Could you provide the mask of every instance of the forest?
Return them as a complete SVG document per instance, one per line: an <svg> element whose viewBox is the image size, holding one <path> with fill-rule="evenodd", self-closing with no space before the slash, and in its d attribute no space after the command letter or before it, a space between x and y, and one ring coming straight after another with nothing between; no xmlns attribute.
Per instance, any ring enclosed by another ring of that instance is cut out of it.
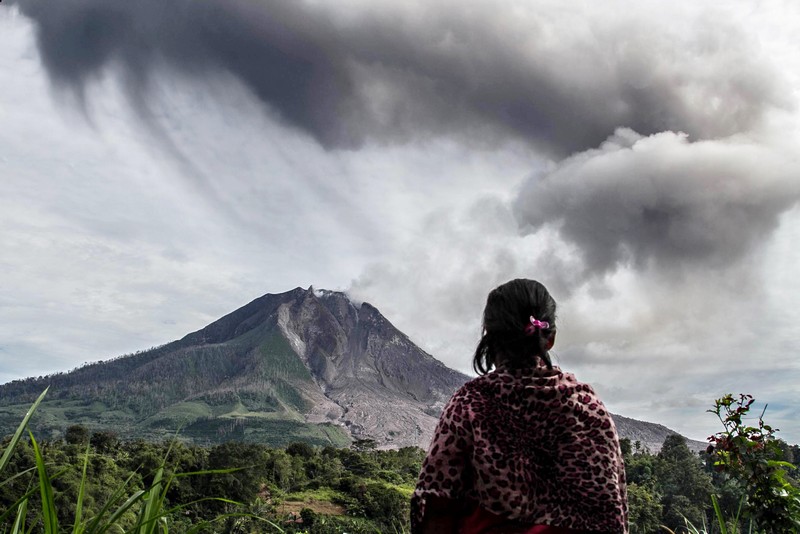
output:
<svg viewBox="0 0 800 534"><path fill-rule="evenodd" d="M281 449L233 441L211 447L182 443L179 436L158 443L126 439L110 431L90 431L80 424L65 428L64 438L39 442L20 425L18 433L3 440L0 462L0 533L96 533L105 532L168 533L248 533L264 532L321 534L338 533L408 533L409 501L425 451L414 447L379 451L371 440L358 440L348 448L322 447L296 441ZM746 425L751 396L719 398L715 406L725 429L714 436L707 452L693 453L679 435L670 435L657 455L625 439L621 444L626 464L631 533L680 532L700 533L757 532L769 533L798 532L800 499L794 475L800 461L800 448L775 438L775 431L759 417L753 426Z"/></svg>

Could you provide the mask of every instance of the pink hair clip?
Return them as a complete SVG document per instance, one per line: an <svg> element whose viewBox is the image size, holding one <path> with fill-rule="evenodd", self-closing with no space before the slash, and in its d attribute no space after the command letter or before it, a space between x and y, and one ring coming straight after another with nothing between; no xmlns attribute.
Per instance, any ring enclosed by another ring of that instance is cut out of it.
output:
<svg viewBox="0 0 800 534"><path fill-rule="evenodd" d="M530 336L534 334L537 329L547 329L550 327L549 322L537 320L534 316L530 316L530 324L526 325L525 330L525 334Z"/></svg>

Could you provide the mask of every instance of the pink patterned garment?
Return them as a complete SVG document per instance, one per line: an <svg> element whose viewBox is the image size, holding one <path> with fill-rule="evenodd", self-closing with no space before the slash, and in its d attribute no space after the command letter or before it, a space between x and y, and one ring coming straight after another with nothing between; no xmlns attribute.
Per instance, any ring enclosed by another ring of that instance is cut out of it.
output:
<svg viewBox="0 0 800 534"><path fill-rule="evenodd" d="M624 467L615 426L609 413L589 385L578 382L573 374L541 366L534 369L493 372L470 381L457 391L444 409L412 498L412 531L417 532L424 516L427 497L447 498L462 504L465 516L478 506L522 525L549 525L590 532L627 533L627 505Z"/></svg>

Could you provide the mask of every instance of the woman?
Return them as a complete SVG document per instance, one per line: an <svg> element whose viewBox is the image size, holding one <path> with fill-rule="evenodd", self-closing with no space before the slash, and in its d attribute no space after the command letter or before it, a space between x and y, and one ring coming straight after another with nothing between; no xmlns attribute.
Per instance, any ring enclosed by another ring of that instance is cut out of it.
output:
<svg viewBox="0 0 800 534"><path fill-rule="evenodd" d="M459 388L444 409L412 498L412 533L445 534L523 533L528 534L627 533L627 510L624 468L614 422L592 388L552 365L548 351L554 346L556 304L544 286L535 281L519 279L501 285L489 294L483 317L484 332L474 355L473 367L480 376Z"/></svg>

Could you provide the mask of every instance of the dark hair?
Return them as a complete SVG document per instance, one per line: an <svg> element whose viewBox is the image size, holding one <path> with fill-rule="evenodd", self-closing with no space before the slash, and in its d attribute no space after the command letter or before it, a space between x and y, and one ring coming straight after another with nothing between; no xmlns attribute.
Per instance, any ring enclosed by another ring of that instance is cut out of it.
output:
<svg viewBox="0 0 800 534"><path fill-rule="evenodd" d="M556 303L545 287L537 281L525 279L515 279L496 288L489 293L483 316L483 335L476 349L473 359L473 368L476 373L483 375L499 364L512 369L533 367L538 357L551 369L552 365L547 349L547 342L555 333ZM530 316L550 324L548 329L537 328L530 334L526 334L526 326L530 324Z"/></svg>

